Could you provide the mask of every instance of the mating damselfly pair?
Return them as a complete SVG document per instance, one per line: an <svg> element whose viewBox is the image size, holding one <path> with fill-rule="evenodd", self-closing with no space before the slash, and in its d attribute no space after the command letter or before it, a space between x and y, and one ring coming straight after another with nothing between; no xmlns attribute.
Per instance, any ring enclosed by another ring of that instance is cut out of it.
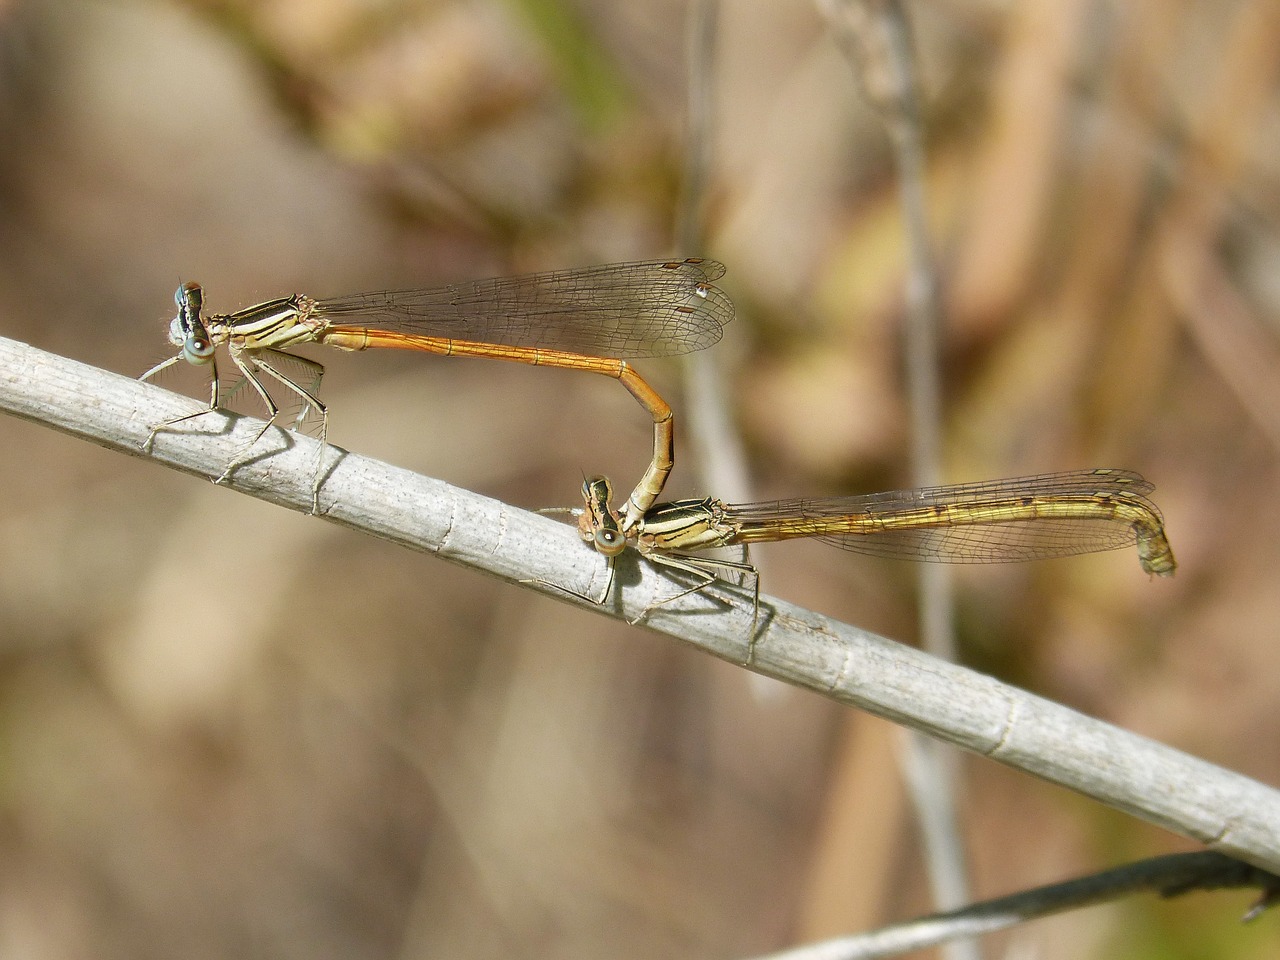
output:
<svg viewBox="0 0 1280 960"><path fill-rule="evenodd" d="M653 419L654 443L650 464L620 510L613 509L609 481L596 477L585 482L578 526L582 537L606 556L616 556L630 543L646 558L702 578L687 593L710 584L715 566L754 571L749 564L697 557L701 549L812 536L852 551L910 560L977 563L1045 559L1136 545L1144 571L1170 576L1176 565L1147 481L1130 471L1100 469L837 498L788 500L734 505L712 498L656 503L674 463L674 419L670 405L627 363L627 359L679 355L712 345L735 313L727 295L712 283L726 272L722 264L702 258L613 264L413 290L368 293L322 300L294 294L228 314L204 316L202 287L191 282L179 286L169 339L181 352L144 373L143 380L180 361L209 367L211 384L207 409L156 425L146 441L184 421L218 410L225 394L216 359L220 347L269 412L254 445L281 415L267 383L283 387L320 418L320 457L327 438L327 409L316 393L323 366L287 351L297 344L318 343L354 351L376 348L406 349L446 356L480 357L596 373L618 379ZM312 490L312 510L318 509L321 473L318 463ZM301 364L307 379L289 374L289 363ZM242 462L236 460L217 479L226 479Z"/></svg>

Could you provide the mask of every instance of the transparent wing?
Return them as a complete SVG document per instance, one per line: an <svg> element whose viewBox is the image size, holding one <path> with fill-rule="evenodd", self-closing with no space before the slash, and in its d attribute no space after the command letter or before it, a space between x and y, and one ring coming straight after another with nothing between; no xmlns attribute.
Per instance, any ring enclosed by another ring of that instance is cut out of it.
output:
<svg viewBox="0 0 1280 960"><path fill-rule="evenodd" d="M897 559L968 563L1024 561L1115 549L1133 545L1142 533L1163 538L1163 521L1158 509L1147 497L1154 487L1135 472L1108 469L1082 471L835 498L795 499L725 507L728 519L739 528L737 539L747 543L809 536L850 551Z"/></svg>
<svg viewBox="0 0 1280 960"><path fill-rule="evenodd" d="M702 349L720 340L722 327L733 319L734 307L726 294L711 282L724 275L724 265L712 260L692 259L610 264L586 268L461 283L429 289L367 293L317 301L316 314L348 326L366 320L369 326L406 334L558 350L594 356L623 358L678 355Z"/></svg>

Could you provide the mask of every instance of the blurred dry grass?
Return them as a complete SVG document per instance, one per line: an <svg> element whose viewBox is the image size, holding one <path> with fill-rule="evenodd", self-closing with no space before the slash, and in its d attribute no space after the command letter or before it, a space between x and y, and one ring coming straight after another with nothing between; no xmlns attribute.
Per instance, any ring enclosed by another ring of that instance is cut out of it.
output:
<svg viewBox="0 0 1280 960"><path fill-rule="evenodd" d="M912 827L901 798L887 726L568 608L7 419L0 422L0 744L0 954L7 956L737 956L902 917L927 907ZM1182 567L1173 583L1149 583L1130 553L960 573L962 638L971 663L1270 783L1280 782L1276 543L1280 542L1277 265L1280 11L1273 2L1062 3L930 5L916 11L929 106L930 190L948 287L948 472L956 481L1094 465L1132 466L1154 479ZM161 357L169 293L180 278L201 280L214 310L299 290L321 295L667 253L681 170L684 4L286 1L150 3L0 3L0 314L3 334L132 374ZM867 491L901 484L905 474L899 347L902 245L893 174L880 132L811 6L777 1L730 3L723 12L707 251L726 261L740 316L722 345L761 496ZM582 472L630 476L643 466L649 431L631 400L609 382L482 362L326 356L334 442L524 505L571 503ZM1176 846L1168 837L992 765L969 761L964 809L980 894L994 894ZM1044 957L1275 955L1274 922L1235 928L1242 900L1225 895L1179 906L1130 905L1041 923L1022 933ZM909 572L801 543L769 551L768 590L903 640L912 638ZM702 492L686 455L672 492ZM609 433L573 422L574 409L600 417ZM674 389L676 373L650 362L644 371Z"/></svg>

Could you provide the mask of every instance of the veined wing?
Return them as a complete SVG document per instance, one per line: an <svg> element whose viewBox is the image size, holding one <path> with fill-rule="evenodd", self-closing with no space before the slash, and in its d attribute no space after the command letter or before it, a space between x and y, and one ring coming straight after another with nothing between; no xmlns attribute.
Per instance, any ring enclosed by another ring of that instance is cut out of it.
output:
<svg viewBox="0 0 1280 960"><path fill-rule="evenodd" d="M710 259L688 259L609 264L585 268L457 283L429 289L364 293L315 302L315 314L344 326L366 322L369 326L404 334L565 351L593 356L622 358L678 355L706 348L720 339L723 326L732 320L735 310L727 295L712 283L725 273L724 265Z"/></svg>

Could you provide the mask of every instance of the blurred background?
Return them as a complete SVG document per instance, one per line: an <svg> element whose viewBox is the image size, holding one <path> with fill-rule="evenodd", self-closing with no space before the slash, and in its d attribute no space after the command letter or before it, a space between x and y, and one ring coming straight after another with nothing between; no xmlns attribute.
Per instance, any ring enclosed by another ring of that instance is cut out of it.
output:
<svg viewBox="0 0 1280 960"><path fill-rule="evenodd" d="M904 918L931 909L916 830L897 770L893 727L684 649L675 642L7 417L0 438L0 957L739 957ZM298 291L318 296L674 254L721 258L739 315L716 350L756 498L855 493L909 485L901 342L904 241L894 165L883 131L815 7L792 0L735 0L720 13L701 249L675 249L686 142L686 4L669 0L121 0L0 3L0 334L134 376L163 358L177 282L198 279L213 313ZM1280 784L1279 502L1280 388L1280 3L1191 0L1014 4L957 1L914 5L929 148L928 188L945 296L945 466L952 482L1097 466L1135 468L1154 481L1181 569L1171 582L1148 579L1132 551L1023 565L957 569L961 657L976 668L1266 782ZM530 508L574 503L583 473L639 476L652 432L636 403L609 380L493 362L321 351L332 442ZM976 896L993 896L1190 844L990 762L964 757L960 804ZM991 944L1041 957L1275 957L1275 918L1239 927L1247 893L1160 903L1149 897L1031 925ZM911 567L799 543L759 548L766 591L906 642L916 640ZM715 494L688 441L699 426L688 413L670 495ZM641 360L636 366L683 412L677 363ZM165 385L207 396L199 378Z"/></svg>

